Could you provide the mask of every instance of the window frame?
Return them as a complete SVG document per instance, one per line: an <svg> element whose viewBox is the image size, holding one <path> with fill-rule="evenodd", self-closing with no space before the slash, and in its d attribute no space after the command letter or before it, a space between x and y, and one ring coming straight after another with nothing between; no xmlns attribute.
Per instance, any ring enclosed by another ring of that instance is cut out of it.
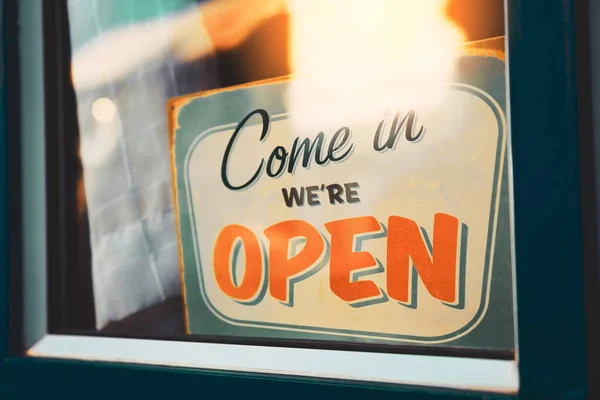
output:
<svg viewBox="0 0 600 400"><path fill-rule="evenodd" d="M587 1L563 0L506 0L509 72L509 118L514 199L513 206L515 242L518 343L520 386L518 398L583 398L599 389L594 375L597 359L597 346L592 339L598 332L598 282L596 204L590 83ZM24 213L28 212L23 182L30 175L21 167L24 146L34 146L26 142L27 134L21 125L21 112L27 112L21 105L19 78L25 67L17 62L24 37L33 33L19 30L19 9L24 10L25 0L0 0L2 8L2 83L0 98L0 161L0 252L0 396L46 395L51 394L74 397L93 390L94 396L113 396L117 388L133 395L170 396L174 392L193 392L199 390L218 393L227 398L261 392L263 397L309 397L389 398L402 394L416 398L453 397L481 397L484 392L466 392L414 386L385 386L367 383L196 369L181 367L121 364L108 362L44 359L24 356L22 351L33 339L22 330L25 313L45 310L43 305L28 306L22 295L31 295L33 279L21 270L27 257L19 238L27 229L26 216L14 211L22 203ZM563 292L553 298L547 296L548 289ZM46 334L47 326L36 327L42 334ZM493 398L513 397L488 393Z"/></svg>

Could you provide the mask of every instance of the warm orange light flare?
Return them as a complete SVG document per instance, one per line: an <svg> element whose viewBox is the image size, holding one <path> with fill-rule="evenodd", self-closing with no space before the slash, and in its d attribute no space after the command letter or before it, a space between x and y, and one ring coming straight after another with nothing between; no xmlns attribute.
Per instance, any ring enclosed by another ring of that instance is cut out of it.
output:
<svg viewBox="0 0 600 400"><path fill-rule="evenodd" d="M451 81L459 48L464 39L462 31L447 18L446 11L446 0L289 0L291 18L290 47L290 66L296 78L288 93L289 108L304 126L315 123L321 126L329 121L344 118L354 120L368 118L385 110L392 110L403 107L429 106L440 98L440 86Z"/></svg>

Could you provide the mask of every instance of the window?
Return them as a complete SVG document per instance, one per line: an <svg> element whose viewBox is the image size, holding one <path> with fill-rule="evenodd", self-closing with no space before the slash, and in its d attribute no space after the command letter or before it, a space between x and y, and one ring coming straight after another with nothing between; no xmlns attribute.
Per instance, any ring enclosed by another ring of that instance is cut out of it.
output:
<svg viewBox="0 0 600 400"><path fill-rule="evenodd" d="M65 131L61 139L79 146L64 169L71 181L55 197L73 223L58 240L68 259L58 261L49 270L51 309L49 328L56 333L140 336L205 341L311 347L466 356L513 360L514 354L511 235L502 10L498 6L487 27L469 26L469 20L442 3L417 6L402 2L358 2L349 6L333 1L329 5L260 0L249 9L245 3L178 1L106 1L76 0L53 6L63 19L57 37L71 61L71 81L62 81ZM251 110L263 110L263 129L270 129L271 142L260 143L253 133L234 138L234 128L217 127L248 118L247 126L261 123ZM257 86L208 96L167 112L168 99L248 83ZM179 118L180 130L172 133L173 155L169 148L168 118ZM224 131L196 147L187 142L201 140L200 131ZM269 84L260 80L286 76L293 71L297 78ZM337 18L349 27L331 40L314 41L343 29ZM188 185L173 182L171 164ZM256 181L244 182L247 169L256 169ZM298 117L276 119L280 109ZM404 14L414 23L394 24ZM369 106L371 114L350 120ZM184 113L199 116L184 125ZM455 85L440 92L437 87L448 82ZM457 60L462 41L465 55ZM453 4L454 10L464 9L465 4ZM70 72L58 67L63 79ZM443 161L443 153L457 156ZM239 15L228 27L223 23Z"/></svg>
<svg viewBox="0 0 600 400"><path fill-rule="evenodd" d="M474 25L473 16L460 14L467 4L439 2L419 6L400 1L328 3L259 0L249 9L245 3L178 1L105 1L79 0L64 3L63 45L70 50L72 84L64 82L70 132L63 138L79 145L78 158L71 154L71 183L56 199L65 203L77 224L63 245L73 261L59 262L47 274L63 274L63 286L48 286L54 306L48 323L56 333L87 333L231 342L328 348L514 359L512 262L503 25L501 2L489 2L486 27ZM258 140L255 133L237 134L227 125L239 121L238 130L262 123L270 138ZM181 126L169 140L169 118ZM200 92L204 98L188 99L167 101ZM201 139L216 129L220 134Z"/></svg>
<svg viewBox="0 0 600 400"><path fill-rule="evenodd" d="M511 121L514 82L508 79L506 18L503 1L352 1L86 0L46 2L42 7L20 2L24 27L43 19L43 31L23 33L21 75L31 77L22 89L23 103L44 111L45 127L36 118L22 120L22 143L44 139L45 149L36 144L23 154L23 165L31 165L43 149L45 165L23 170L23 210L23 239L23 338L30 357L187 366L232 371L425 386L514 394L520 391L517 311L519 243L516 194L523 185L517 178L514 191ZM49 303L35 302L44 291ZM44 97L31 95L43 85ZM45 187L34 183L44 173ZM43 36L43 71L39 61Z"/></svg>

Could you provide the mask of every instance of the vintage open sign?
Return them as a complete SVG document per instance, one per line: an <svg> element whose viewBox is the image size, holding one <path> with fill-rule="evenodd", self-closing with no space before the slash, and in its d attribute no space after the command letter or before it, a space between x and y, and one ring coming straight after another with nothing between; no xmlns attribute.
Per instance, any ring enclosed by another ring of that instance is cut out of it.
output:
<svg viewBox="0 0 600 400"><path fill-rule="evenodd" d="M478 348L513 349L513 332L511 238L508 185L505 74L503 58L480 53L464 55L458 62L458 75L440 91L440 101L417 108L387 110L363 119L328 121L320 131L295 119L284 101L292 79L282 79L245 87L173 99L170 106L173 169L189 332L195 334L257 336L379 342L447 343ZM494 324L481 323L491 314Z"/></svg>

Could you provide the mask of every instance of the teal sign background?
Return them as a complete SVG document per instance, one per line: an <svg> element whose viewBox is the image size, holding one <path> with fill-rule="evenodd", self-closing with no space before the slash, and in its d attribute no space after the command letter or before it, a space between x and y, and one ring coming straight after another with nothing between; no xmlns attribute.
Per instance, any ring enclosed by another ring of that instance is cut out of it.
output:
<svg viewBox="0 0 600 400"><path fill-rule="evenodd" d="M284 97L287 81L278 81L184 100L179 108L170 110L177 119L172 122L177 126L173 139L173 151L177 190L178 221L180 233L189 332L196 335L271 338L276 339L296 339L403 345L397 340L389 341L382 337L370 338L336 335L334 330L325 330L321 333L294 331L275 329L267 324L260 327L241 326L228 323L214 314L219 312L210 305L201 290L202 280L197 267L196 246L194 239L194 215L190 215L189 199L186 188L188 176L186 156L201 140L201 135L218 134L218 130L212 128L240 121L250 112L257 108L266 109L271 116L286 113ZM494 255L488 307L484 317L478 325L467 334L454 340L430 346L452 347L487 350L514 350L514 338L511 245L510 234L508 155L505 151L503 166ZM494 57L465 56L460 59L455 83L473 86L485 92L497 102L504 114L506 114L505 67L503 61ZM197 232L200 242L203 232ZM427 340L423 340L421 344L427 344ZM478 313L483 311L483 304Z"/></svg>

